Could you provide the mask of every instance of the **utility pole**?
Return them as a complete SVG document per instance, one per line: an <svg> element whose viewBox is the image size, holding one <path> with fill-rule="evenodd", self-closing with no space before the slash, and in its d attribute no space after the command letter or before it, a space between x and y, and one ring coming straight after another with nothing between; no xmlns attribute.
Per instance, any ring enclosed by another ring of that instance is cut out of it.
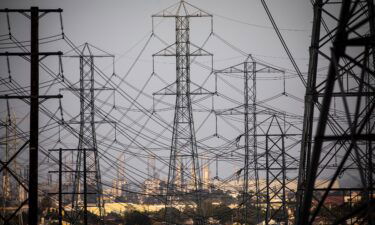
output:
<svg viewBox="0 0 375 225"><path fill-rule="evenodd" d="M39 52L39 25L40 13L47 14L45 13L56 12L61 13L63 9L40 9L37 7L32 7L29 9L4 9L0 10L1 13L8 13L15 12L24 14L30 13L31 29L30 52L20 52L22 53L10 52L0 53L0 56L30 56L30 90L31 88L30 96L2 96L2 98L9 99L13 98L20 99L30 99L30 138L28 143L29 145L29 170L28 189L28 202L29 208L28 225L38 225L38 156L39 153L38 148L39 126L39 98L60 98L63 96L39 96L39 67L40 55L46 56L51 55L62 55L62 52ZM6 222L10 220L10 218L6 219L2 219Z"/></svg>
<svg viewBox="0 0 375 225"><path fill-rule="evenodd" d="M37 216L38 214L38 154L39 120L39 101L38 97L39 93L39 15L38 8L32 6L31 11L31 57L30 61L31 69L31 83L30 116L30 123L29 164L29 225L35 225L39 222Z"/></svg>

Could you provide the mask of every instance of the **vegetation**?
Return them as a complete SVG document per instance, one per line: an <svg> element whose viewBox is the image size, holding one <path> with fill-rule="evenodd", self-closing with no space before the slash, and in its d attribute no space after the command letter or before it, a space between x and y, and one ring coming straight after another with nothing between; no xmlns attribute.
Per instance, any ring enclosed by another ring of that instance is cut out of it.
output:
<svg viewBox="0 0 375 225"><path fill-rule="evenodd" d="M138 211L133 211L125 213L125 225L151 225L151 220L148 215L141 213Z"/></svg>

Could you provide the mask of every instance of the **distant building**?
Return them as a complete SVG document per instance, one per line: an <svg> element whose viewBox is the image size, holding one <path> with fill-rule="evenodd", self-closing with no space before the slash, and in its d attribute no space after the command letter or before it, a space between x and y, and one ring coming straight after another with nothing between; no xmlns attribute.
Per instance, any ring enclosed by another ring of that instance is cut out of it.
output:
<svg viewBox="0 0 375 225"><path fill-rule="evenodd" d="M152 178L150 179L146 179L144 182L144 194L151 196L151 195L160 194L162 190L160 186L162 181L158 179Z"/></svg>
<svg viewBox="0 0 375 225"><path fill-rule="evenodd" d="M115 197L120 197L125 196L125 191L127 188L127 181L124 179L114 179L112 183L112 195Z"/></svg>
<svg viewBox="0 0 375 225"><path fill-rule="evenodd" d="M203 189L205 190L209 190L210 186L211 186L210 171L209 163L207 162L205 161L207 160L202 160L201 166L202 170L202 177Z"/></svg>
<svg viewBox="0 0 375 225"><path fill-rule="evenodd" d="M144 192L145 196L143 196L143 202L149 204L161 203L164 200L162 196L166 191L166 182L162 180L154 178L149 179L145 180L144 185Z"/></svg>

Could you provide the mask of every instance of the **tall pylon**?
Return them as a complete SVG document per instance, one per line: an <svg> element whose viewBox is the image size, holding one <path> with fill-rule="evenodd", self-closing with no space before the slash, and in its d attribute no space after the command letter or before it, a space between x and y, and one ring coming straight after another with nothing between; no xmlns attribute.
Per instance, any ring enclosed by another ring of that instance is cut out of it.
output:
<svg viewBox="0 0 375 225"><path fill-rule="evenodd" d="M97 209L97 214L100 218L99 223L104 224L104 208L103 193L100 170L100 165L99 148L97 142L96 132L97 124L116 123L103 117L95 103L97 96L100 91L114 91L114 88L108 88L100 83L95 77L97 75L103 75L101 71L95 64L94 59L99 57L102 58L106 57L113 58L114 56L88 43L85 43L79 46L76 46L71 50L65 53L64 57L79 59L79 81L75 83L71 83L65 88L61 88L60 91L68 91L73 93L79 100L80 109L79 114L67 120L64 117L63 102L59 101L59 108L61 116L61 120L60 124L71 134L78 139L77 148L62 148L48 149L52 152L59 152L59 170L50 171L50 173L59 173L59 191L56 193L49 193L59 195L59 223L62 224L63 214L63 205L70 205L71 210L65 210L64 218L74 224L89 224L88 208L93 207ZM63 160L69 157L72 163L63 165ZM62 173L69 175L63 179ZM63 195L72 197L62 198ZM78 130L72 125L78 126ZM63 156L63 152L69 153ZM62 145L63 141L59 140ZM63 166L66 167L63 171ZM63 188L63 182L65 183Z"/></svg>
<svg viewBox="0 0 375 225"><path fill-rule="evenodd" d="M167 193L166 204L167 208L165 221L169 224L173 223L173 219L168 215L168 210L178 198L178 194L187 191L195 192L195 201L197 205L197 213L195 219L198 225L204 223L202 218L200 203L200 192L202 188L201 174L199 166L199 159L195 133L193 115L191 95L196 95L213 94L198 85L192 83L190 74L191 56L212 56L212 54L206 51L190 42L190 20L194 17L213 17L209 14L183 0L170 7L152 16L152 17L175 18L176 42L170 45L153 55L154 56L176 56L176 81L157 92L153 95L176 95L171 147L169 168L167 186ZM188 190L187 186L186 178L190 178L193 185L192 190Z"/></svg>
<svg viewBox="0 0 375 225"><path fill-rule="evenodd" d="M87 208L90 203L94 204L98 207L100 216L103 216L104 212L103 192L101 182L100 167L98 155L98 149L96 135L95 103L95 81L94 77L95 73L94 62L94 55L89 44L85 43L82 48L79 58L80 71L79 92L80 103L79 130L79 138L77 159L76 174L74 182L74 188L77 193L83 193L83 195L78 195L78 198L73 201L74 206L73 209L77 209L81 208L81 201L83 201L84 213L84 221L87 225ZM94 194L95 198L89 198L89 196L93 196Z"/></svg>
<svg viewBox="0 0 375 225"><path fill-rule="evenodd" d="M244 62L238 64L218 71L216 73L217 75L224 74L238 74L243 75L244 85L243 89L244 91L244 102L240 109L238 108L234 110L231 109L227 111L218 113L222 115L227 114L233 114L233 110L237 114L244 115L244 133L239 136L238 141L240 137L244 137L244 154L243 181L242 206L243 206L242 211L243 223L247 225L249 209L248 208L250 203L249 188L249 172L250 166L253 168L257 168L257 156L256 127L256 68L257 63L253 59L251 55L249 55ZM255 181L255 192L258 192L259 188L258 181L258 170L251 170ZM259 206L259 199L256 194L256 206ZM252 155L253 160L250 159ZM249 165L253 163L253 166Z"/></svg>
<svg viewBox="0 0 375 225"><path fill-rule="evenodd" d="M264 108L260 109L257 109L257 89L256 87L257 75L267 73L284 73L284 71L257 61L249 54L244 61L235 65L216 71L216 76L224 75L232 75L234 76L243 75L244 84L243 88L244 92L244 100L243 104L237 107L217 112L218 115L244 115L244 132L237 139L238 143L243 137L244 161L243 170L238 170L243 172L243 191L240 205L242 206L242 224L250 224L250 213L252 213L257 223L261 222L260 212L261 210L262 204L260 196L261 195L259 171L261 167L258 162L260 157L258 151L258 125L257 118L260 114L265 112ZM254 181L254 187L252 190L253 194L249 193L249 181L251 177ZM250 212L250 205L254 205L256 209L254 212Z"/></svg>
<svg viewBox="0 0 375 225"><path fill-rule="evenodd" d="M72 211L70 221L78 223L88 224L88 207L97 207L102 224L103 223L104 209L103 193L100 170L100 166L97 140L96 133L96 124L113 123L105 119L101 119L101 115L97 115L97 108L95 104L96 95L99 91L112 90L114 89L104 87L97 87L99 83L95 79L95 74L100 73L94 62L95 57L113 57L113 56L88 43L85 43L73 49L76 54L70 56L67 52L65 57L79 58L79 87L72 86L61 89L73 92L78 96L80 103L80 108L79 115L67 121L68 124L74 124L79 125L78 140L78 145L76 149L52 149L52 151L70 151L75 162L75 170L63 172L69 173L73 173L74 177L72 183L72 191L64 193L72 195L71 203Z"/></svg>
<svg viewBox="0 0 375 225"><path fill-rule="evenodd" d="M314 10L314 18L311 38L310 57L306 95L302 144L299 173L297 224L315 224L323 219L330 224L374 224L375 218L374 209L375 205L374 192L374 142L375 138L374 113L375 104L374 99L375 92L374 51L375 30L374 7L374 1L345 0L335 2L335 7L332 7L332 2L318 0L313 2ZM337 207L326 207L328 200L338 196L347 199ZM326 183L322 188L317 181L324 178ZM357 203L351 199L354 192L357 196ZM336 182L340 182L340 187L334 186Z"/></svg>
<svg viewBox="0 0 375 225"><path fill-rule="evenodd" d="M268 225L274 223L271 221L277 221L284 224L290 224L291 218L289 211L293 211L295 199L295 189L292 185L297 181L298 160L294 153L298 149L300 141L301 131L290 119L286 120L286 115L282 112L267 110L262 117L259 117L259 133L257 134L259 145L263 145L258 152L258 171L265 176L261 183L259 193L263 198L261 202L265 207L264 225Z"/></svg>

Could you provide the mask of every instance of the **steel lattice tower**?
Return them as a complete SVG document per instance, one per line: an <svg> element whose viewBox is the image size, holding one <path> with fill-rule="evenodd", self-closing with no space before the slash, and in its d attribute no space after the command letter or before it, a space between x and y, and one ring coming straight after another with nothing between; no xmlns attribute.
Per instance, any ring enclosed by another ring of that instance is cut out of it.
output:
<svg viewBox="0 0 375 225"><path fill-rule="evenodd" d="M217 75L224 74L239 74L243 75L244 83L244 102L241 108L234 111L241 110L236 113L244 115L244 135L240 135L244 137L244 161L243 174L244 172L243 181L243 187L242 200L243 210L242 214L243 218L243 223L246 224L248 219L249 208L251 196L250 198L249 193L249 172L250 166L253 168L257 168L257 139L256 134L257 130L255 129L256 125L256 62L252 58L250 54L246 60L242 63L220 70L216 72ZM255 189L259 191L258 180L258 170L254 170L250 173L253 175L255 182ZM231 114L229 115L237 114L230 110L225 112L219 113L220 115L226 114ZM256 194L256 205L259 206L259 199Z"/></svg>
<svg viewBox="0 0 375 225"><path fill-rule="evenodd" d="M73 190L76 194L72 195L78 197L72 201L72 208L77 212L81 211L82 206L83 207L84 219L86 225L87 223L87 208L89 204L98 206L99 212L99 216L102 217L104 213L104 206L100 172L100 168L98 154L98 148L96 138L96 131L95 126L97 122L95 119L95 90L97 90L95 87L94 75L95 75L94 56L91 51L89 44L85 43L79 56L80 73L79 90L80 105L79 126L79 138L76 169L75 174Z"/></svg>
<svg viewBox="0 0 375 225"><path fill-rule="evenodd" d="M216 113L219 115L244 115L244 133L239 136L237 142L243 137L244 141L244 157L243 178L242 209L242 224L249 224L249 220L250 214L253 214L258 224L262 219L260 213L263 204L261 196L265 191L260 186L260 171L264 169L264 165L260 165L260 159L265 156L268 152L263 153L259 156L258 148L259 136L265 137L261 134L259 135L257 118L259 114L270 113L262 107L258 109L256 101L257 101L257 90L256 86L257 74L276 73L285 73L278 69L256 61L249 55L244 62L238 64L221 70L216 71L216 75L224 74L243 75L244 83L244 102L242 106ZM249 193L250 179L253 179L253 194ZM250 206L255 204L256 212L250 212ZM280 136L283 134L279 132Z"/></svg>
<svg viewBox="0 0 375 225"><path fill-rule="evenodd" d="M286 205L286 164L285 139L285 135L281 124L276 116L272 116L270 123L265 136L266 140L265 156L266 160L265 171L266 169L266 182L265 186L266 192L266 213L265 224L269 224L270 220L276 218L275 214L279 212L278 220L288 224L288 217ZM276 124L276 131L271 131L274 129Z"/></svg>
<svg viewBox="0 0 375 225"><path fill-rule="evenodd" d="M272 221L277 221L284 224L289 224L291 218L287 210L292 210L295 200L295 194L296 190L294 185L297 180L298 161L293 152L299 147L301 130L291 123L287 121L284 113L271 110L266 110L261 114L264 114L260 119L258 130L260 131L257 135L259 143L263 143L261 149L265 150L258 150L258 167L257 169L264 179L259 179L260 187L258 194L262 196L260 203L265 205L265 210L264 225L272 224Z"/></svg>
<svg viewBox="0 0 375 225"><path fill-rule="evenodd" d="M374 4L373 0L361 1L324 1L316 0L314 4L314 18L310 51L310 57L305 107L303 136L300 162L297 224L314 224L319 220L325 219L329 224L373 224L375 220L374 213L374 158L373 143L375 139L374 108L375 108L374 95L375 91L374 52L375 29ZM342 202L337 211L325 206L328 199L333 197L335 193L350 200ZM351 182L356 186L345 184L339 187L335 186L340 178L351 177ZM327 67L323 79L317 75L320 67ZM317 181L324 176L328 180L327 184L320 187ZM319 120L314 120L314 116L318 116ZM353 177L359 179L356 183ZM354 193L356 199L351 197Z"/></svg>
<svg viewBox="0 0 375 225"><path fill-rule="evenodd" d="M178 3L151 17L168 17L175 18L176 38L176 42L155 54L153 56L176 56L176 81L172 84L153 94L156 95L176 95L175 106L169 168L167 186L167 193L166 206L171 206L173 201L177 200L176 194L187 191L187 185L186 178L190 178L193 185L193 190L189 190L195 193L197 208L197 214L196 219L200 225L202 222L200 210L200 192L202 188L201 173L200 173L198 153L194 125L191 95L201 94L213 94L200 87L194 89L191 81L190 72L191 56L211 56L213 55L196 46L190 42L190 19L193 17L212 17L211 15L182 0ZM166 223L172 223L172 218L170 218L166 209Z"/></svg>
<svg viewBox="0 0 375 225"><path fill-rule="evenodd" d="M58 173L58 183L59 189L57 193L49 193L58 195L59 203L59 223L61 224L64 217L74 224L89 224L88 207L97 207L100 220L98 222L103 223L104 209L103 193L100 170L100 165L98 153L99 148L97 143L96 134L96 124L115 123L115 122L102 117L102 115L95 104L95 100L98 96L98 92L103 91L114 90L113 88L97 87L102 85L95 79L95 75L102 75L100 69L95 65L94 60L97 56L101 58L106 57L113 58L114 56L107 53L88 43L85 43L71 50L75 54L69 55L66 53L64 57L79 58L79 82L70 84L67 88L60 89L60 91L69 91L79 98L80 106L79 114L70 119L65 122L61 100L59 106L61 117L61 124L78 139L78 143L77 148L61 148L49 149L49 151L59 153L58 157L59 161L58 170L50 171L50 173ZM71 156L72 166L63 165L63 152L69 152L64 156ZM71 210L63 216L64 201L71 203ZM78 125L79 129L76 130L72 125ZM67 175L63 181L63 173ZM62 198L68 194L72 198L66 197ZM68 168L64 170L63 166Z"/></svg>

